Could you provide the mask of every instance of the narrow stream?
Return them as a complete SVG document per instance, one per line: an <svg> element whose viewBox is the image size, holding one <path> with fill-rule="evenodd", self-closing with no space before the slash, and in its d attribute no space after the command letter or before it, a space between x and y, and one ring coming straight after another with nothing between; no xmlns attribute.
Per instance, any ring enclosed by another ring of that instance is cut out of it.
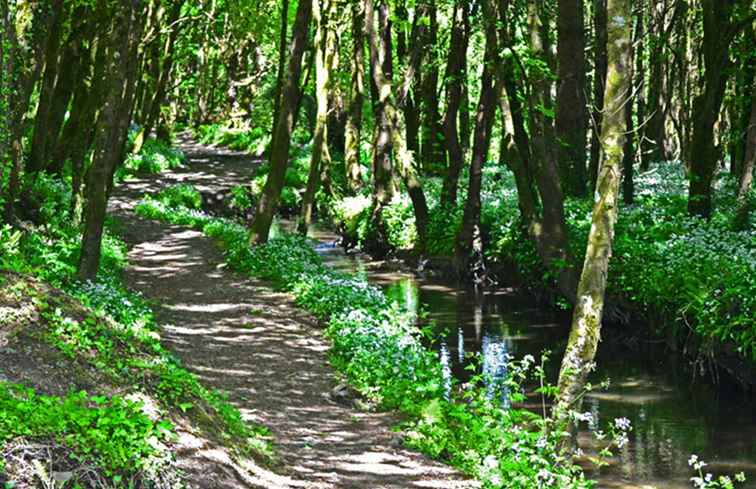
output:
<svg viewBox="0 0 756 489"><path fill-rule="evenodd" d="M627 417L633 424L629 442L607 468L589 470L589 475L599 481L600 488L692 488L690 478L694 475L688 464L689 455L696 454L708 463L706 470L718 474L746 473L747 483L736 487L756 489L756 411L746 397L727 396L708 385L693 384L681 361L653 342L639 341L621 343L605 339L600 346L593 383L609 378L611 383L607 390L590 392L584 403L582 411L590 411L601 429L617 417ZM569 316L537 306L533 299L515 290L504 288L476 291L433 279L420 278L413 274L391 271L378 262L346 255L340 248L328 243L334 236L316 231L313 236L322 243L316 248L330 266L348 272L362 274L372 283L381 286L388 296L410 309L427 311L429 319L436 323L439 336L436 345L440 360L451 375L463 381L469 373L464 368L468 361L466 353L481 353L484 370L496 374L509 354L518 359L530 353L538 360L545 349L553 353L548 369L552 383L556 380L559 360L564 349L569 330ZM580 434L580 444L589 454L591 437L585 432Z"/></svg>

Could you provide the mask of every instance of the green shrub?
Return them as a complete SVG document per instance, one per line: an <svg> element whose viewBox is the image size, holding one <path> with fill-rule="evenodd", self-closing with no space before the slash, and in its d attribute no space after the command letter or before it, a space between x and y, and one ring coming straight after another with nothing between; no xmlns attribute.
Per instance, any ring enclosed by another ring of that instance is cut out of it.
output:
<svg viewBox="0 0 756 489"><path fill-rule="evenodd" d="M64 397L37 395L34 390L17 385L0 382L0 444L18 437L33 438L51 438L73 449L75 456L83 462L93 462L105 472L116 484L124 476L128 476L147 469L155 470L154 465L163 463L165 447L160 443L172 435L172 425L165 421L153 421L141 411L141 404L116 396L109 398L88 395L84 392L72 393Z"/></svg>
<svg viewBox="0 0 756 489"><path fill-rule="evenodd" d="M170 146L170 144L160 140L154 139L147 139L144 144L139 154L129 154L124 162L116 170L115 178L118 182L131 175L160 173L180 166L184 163L186 158L184 154L179 150Z"/></svg>

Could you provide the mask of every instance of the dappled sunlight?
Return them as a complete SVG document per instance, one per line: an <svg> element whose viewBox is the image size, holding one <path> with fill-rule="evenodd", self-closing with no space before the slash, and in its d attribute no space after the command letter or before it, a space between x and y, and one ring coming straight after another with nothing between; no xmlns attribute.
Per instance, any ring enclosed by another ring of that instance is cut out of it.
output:
<svg viewBox="0 0 756 489"><path fill-rule="evenodd" d="M330 392L339 382L325 358L330 345L322 338L319 322L294 305L289 295L273 291L263 283L245 279L227 269L220 251L197 231L145 221L129 213L122 216L127 238L131 246L126 279L149 298L157 298L156 315L163 328L164 340L187 367L206 384L228 392L230 402L239 409L245 419L264 425L272 431L280 462L292 471L286 476L279 476L255 466L246 474L264 487L377 487L398 489L412 487L470 487L467 481L455 481L459 476L449 468L400 447L398 435L390 429L397 421L392 415L360 412L353 409L349 400L335 398ZM189 183L216 193L248 179L254 167L236 153L211 151L201 146L185 147L190 159L189 163L166 176L164 184ZM156 191L159 187L150 179L126 183L114 199L117 208L129 209L117 204L121 198ZM193 452L192 459L198 462L222 459L226 454L212 447L187 444ZM386 281L393 281L405 274L392 272L385 275Z"/></svg>

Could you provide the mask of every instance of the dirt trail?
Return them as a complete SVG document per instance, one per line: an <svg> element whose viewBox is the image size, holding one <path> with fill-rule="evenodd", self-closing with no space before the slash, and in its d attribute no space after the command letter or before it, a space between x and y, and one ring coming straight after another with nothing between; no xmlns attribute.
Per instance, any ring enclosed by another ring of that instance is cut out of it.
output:
<svg viewBox="0 0 756 489"><path fill-rule="evenodd" d="M271 428L280 465L274 468L275 473L248 463L241 467L232 463L223 449L201 440L183 441L183 465L195 487L334 488L448 488L467 487L471 484L448 467L400 447L397 435L390 430L397 420L389 414L364 413L334 401L330 394L337 381L326 357L328 345L314 319L294 306L290 296L273 291L264 283L245 278L225 268L219 249L199 232L139 218L130 211L140 196L176 182L192 183L203 191L218 191L248 180L257 162L242 154L199 146L183 139L181 144L189 159L187 166L166 174L125 182L114 192L110 210L119 220L122 232L130 247L127 283L155 302L157 318L162 327L165 343L209 386L228 392L231 400L248 419Z"/></svg>

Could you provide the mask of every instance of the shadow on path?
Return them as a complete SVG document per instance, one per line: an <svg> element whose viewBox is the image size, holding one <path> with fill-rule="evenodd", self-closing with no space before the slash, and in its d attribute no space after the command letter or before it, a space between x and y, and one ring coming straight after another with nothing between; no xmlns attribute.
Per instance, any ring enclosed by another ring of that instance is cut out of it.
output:
<svg viewBox="0 0 756 489"><path fill-rule="evenodd" d="M280 466L276 475L249 462L234 466L234 470L208 468L231 463L222 447L187 447L192 460L184 465L193 487L340 488L468 488L471 484L450 468L400 446L398 435L390 430L397 420L390 414L362 412L334 401L329 394L338 381L326 359L328 345L314 319L294 306L291 296L274 292L266 284L240 276L225 267L221 253L211 241L196 231L137 218L131 210L141 195L175 183L190 183L205 191L219 191L247 181L258 162L243 154L199 146L183 139L182 146L190 160L185 167L166 174L125 182L115 191L110 210L119 218L122 233L130 247L126 282L154 301L165 344L207 385L227 392L246 418L270 428Z"/></svg>

